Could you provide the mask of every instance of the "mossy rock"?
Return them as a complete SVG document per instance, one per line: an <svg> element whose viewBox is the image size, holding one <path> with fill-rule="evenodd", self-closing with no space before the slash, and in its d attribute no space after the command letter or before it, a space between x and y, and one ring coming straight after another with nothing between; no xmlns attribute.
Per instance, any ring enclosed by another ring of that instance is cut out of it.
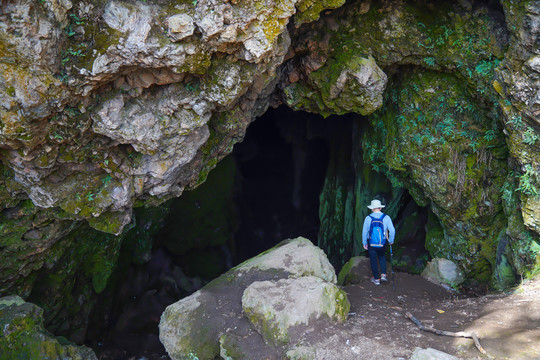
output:
<svg viewBox="0 0 540 360"><path fill-rule="evenodd" d="M335 285L313 276L308 276L295 279L285 279L277 281L269 281L255 282L246 288L242 297L242 306L244 314L263 337L267 343L276 346L287 345L291 340L291 328L298 326L309 326L311 322L324 317L337 322L344 322L347 318L350 306L346 293Z"/></svg>
<svg viewBox="0 0 540 360"><path fill-rule="evenodd" d="M312 22L318 20L322 11L326 9L335 9L345 4L345 0L300 0L296 5L298 11L294 18L295 24L297 27L305 23Z"/></svg>
<svg viewBox="0 0 540 360"><path fill-rule="evenodd" d="M97 357L91 349L83 346L77 346L61 338L56 338L43 327L43 310L35 305L31 303L24 302L21 298L16 299L12 298L0 298L0 326L2 330L0 334L0 360L24 359L31 360L54 359L60 360L68 358L75 360L97 360Z"/></svg>
<svg viewBox="0 0 540 360"><path fill-rule="evenodd" d="M357 284L369 277L368 275L369 263L369 258L361 256L357 256L350 259L342 268L338 275L338 285L343 286L353 284Z"/></svg>
<svg viewBox="0 0 540 360"><path fill-rule="evenodd" d="M160 323L160 339L172 359L189 359L191 355L202 359L212 360L220 353L225 345L228 356L232 356L230 352L238 350L233 332L230 338L219 338L228 329L249 329L250 323L242 314L242 295L247 287L255 282L293 278L301 279L308 277L332 286L325 298L339 301L325 303L325 311L341 321L347 316L350 305L345 294L335 287L335 272L322 252L307 239L299 238L284 241L273 248L235 267L211 282L197 292L169 306L162 315ZM260 348L268 347L268 353L280 353L279 349L267 345L259 338ZM332 284L321 279L328 279ZM241 351L249 351L241 347Z"/></svg>

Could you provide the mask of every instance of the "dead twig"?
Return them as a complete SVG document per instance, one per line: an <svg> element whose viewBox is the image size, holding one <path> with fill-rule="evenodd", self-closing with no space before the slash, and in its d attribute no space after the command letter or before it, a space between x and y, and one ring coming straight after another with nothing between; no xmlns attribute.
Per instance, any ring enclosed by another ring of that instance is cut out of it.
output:
<svg viewBox="0 0 540 360"><path fill-rule="evenodd" d="M483 354L491 358L483 348L480 343L476 333L472 332L454 332L444 331L429 327L425 327L422 323L409 312L407 312L406 317L416 324L420 330L431 332L440 335L455 337L472 338L478 350Z"/></svg>

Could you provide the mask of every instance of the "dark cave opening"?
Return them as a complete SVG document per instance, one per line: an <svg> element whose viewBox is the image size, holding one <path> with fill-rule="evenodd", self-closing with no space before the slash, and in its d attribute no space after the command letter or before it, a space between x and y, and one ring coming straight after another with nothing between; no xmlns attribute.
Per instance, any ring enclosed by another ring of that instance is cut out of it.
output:
<svg viewBox="0 0 540 360"><path fill-rule="evenodd" d="M327 169L329 153L327 145L322 138L308 138L309 127L321 127L326 121L321 117L304 113L294 113L286 108L279 108L269 110L249 127L244 142L236 144L232 155L237 165L237 172L234 198L239 214L239 227L234 235L238 260L242 261L258 254L285 239L303 236L316 243L319 226L319 196Z"/></svg>
<svg viewBox="0 0 540 360"><path fill-rule="evenodd" d="M232 154L223 159L209 175L207 181L194 190L185 192L180 198L169 201L160 229L154 237L150 261L142 264L133 264L127 249L122 271L114 275L102 297L108 305L93 314L86 342L95 349L101 359L128 359L136 354L156 359L167 355L158 338L159 318L165 307L194 292L232 267L270 248L285 239L303 236L330 253L329 257L337 272L350 256L365 255L358 245L350 246L342 255L325 236L335 236L338 243L344 231L321 233L321 220L330 213L321 211L321 201L329 201L323 192L338 196L330 185L337 184L344 192L353 191L358 184L353 163L358 157L353 139L360 136L368 123L360 115L332 116L327 118L304 112L295 112L285 107L269 110L249 126L243 142L236 144ZM364 184L367 195L358 208L363 209L354 216L362 219L368 213L367 206L372 198L377 198L388 204L395 201L392 211L397 234L394 250L395 264L399 271L420 272L429 258L425 249L426 225L430 217L428 208L418 206L406 190L392 191L390 182L370 169L360 168L371 182ZM138 222L144 223L148 216L144 211L136 215ZM345 208L331 214L346 217ZM333 219L322 226L335 229Z"/></svg>

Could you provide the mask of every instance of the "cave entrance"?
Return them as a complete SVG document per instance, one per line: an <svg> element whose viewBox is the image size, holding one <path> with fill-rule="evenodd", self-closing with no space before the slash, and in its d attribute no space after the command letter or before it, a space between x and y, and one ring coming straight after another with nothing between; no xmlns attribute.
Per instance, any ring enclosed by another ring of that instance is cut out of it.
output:
<svg viewBox="0 0 540 360"><path fill-rule="evenodd" d="M185 192L180 198L171 200L153 214L144 209L136 209L137 226L123 242L119 268L130 263L111 278L106 291L101 294L106 305L101 309L96 309L88 334L88 344L104 358L127 359L134 355L164 355L165 351L158 338L158 320L166 306L192 293L233 266L270 248L285 239L303 236L324 250L337 271L353 256L361 254L361 227L368 212L367 206L374 197L386 204L385 212L392 216L397 232L394 258L400 271L420 272L429 258L425 249L426 225L435 218L426 208L417 205L406 189L393 187L388 179L364 163L362 145L368 121L360 115L331 116L327 118L304 112L296 112L283 106L268 111L249 126L243 142L236 144L232 153L217 164L204 183L194 190ZM134 248L144 234L154 227L161 228L153 234L153 248L144 261L133 264Z"/></svg>
<svg viewBox="0 0 540 360"><path fill-rule="evenodd" d="M352 257L362 253L361 240L363 220L370 212L366 207L374 197L387 205L384 211L392 217L397 231L394 253L400 271L420 272L429 258L425 249L426 223L438 221L425 207L418 206L406 189L396 187L383 175L364 162L363 138L369 123L361 115L353 114L324 118L318 115L289 109L283 106L268 111L250 125L242 142L235 145L233 152L216 166L209 175L207 181L194 190L186 192L172 203L162 231L155 238L154 245L155 251L165 250L189 277L201 277L203 283L216 277L231 267L268 249L285 239L303 236L324 250L337 271Z"/></svg>

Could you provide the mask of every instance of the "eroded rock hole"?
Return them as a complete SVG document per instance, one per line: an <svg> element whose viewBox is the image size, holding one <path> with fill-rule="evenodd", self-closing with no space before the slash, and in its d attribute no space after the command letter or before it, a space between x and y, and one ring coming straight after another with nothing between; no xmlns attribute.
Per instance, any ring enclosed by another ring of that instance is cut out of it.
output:
<svg viewBox="0 0 540 360"><path fill-rule="evenodd" d="M127 359L132 355L165 356L165 351L158 339L158 320L166 306L192 293L233 266L270 248L285 239L301 236L308 238L324 250L337 271L353 256L364 255L361 248L361 226L368 211L367 206L372 198L377 198L387 205L386 212L392 216L397 230L396 244L394 250L396 267L403 271L420 272L429 258L425 247L426 225L437 221L427 208L417 205L406 189L393 187L390 181L364 162L363 138L365 129L371 125L359 115L322 117L281 107L270 110L250 125L242 143L236 144L233 153L219 163L205 183L156 209L138 209L136 215L138 224L124 242L118 271L111 279L102 296L101 304L94 312L87 336L88 342L104 359ZM152 248L142 245L144 239L151 240Z"/></svg>

